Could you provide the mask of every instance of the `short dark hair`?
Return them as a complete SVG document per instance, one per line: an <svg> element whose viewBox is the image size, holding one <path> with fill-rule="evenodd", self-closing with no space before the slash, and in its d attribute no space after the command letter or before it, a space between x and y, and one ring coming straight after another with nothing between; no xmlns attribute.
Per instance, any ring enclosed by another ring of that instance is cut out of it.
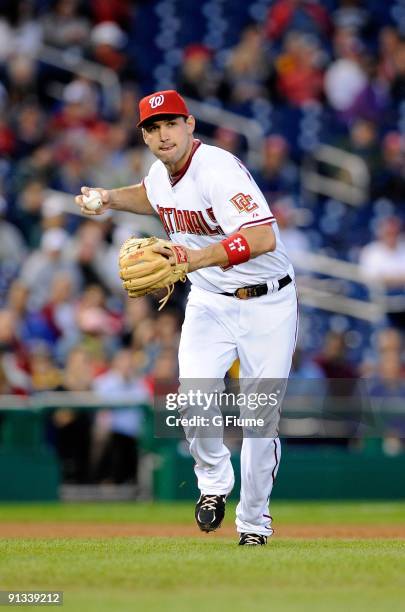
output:
<svg viewBox="0 0 405 612"><path fill-rule="evenodd" d="M156 115L149 118L144 121L140 127L144 128L146 129L152 125L157 121L166 120L170 120L178 118L183 118L185 122L187 118L183 115L169 114L162 114L160 115Z"/></svg>

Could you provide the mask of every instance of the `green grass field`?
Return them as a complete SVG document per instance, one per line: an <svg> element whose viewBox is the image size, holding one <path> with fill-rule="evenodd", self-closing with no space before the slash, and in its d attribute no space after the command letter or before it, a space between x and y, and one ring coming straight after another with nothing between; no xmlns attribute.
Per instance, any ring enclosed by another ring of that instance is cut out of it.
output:
<svg viewBox="0 0 405 612"><path fill-rule="evenodd" d="M36 589L64 591L64 609L79 611L153 611L157 610L204 611L210 609L236 612L240 610L267 610L390 611L403 610L405 606L405 539L378 539L379 526L390 525L405 526L405 503L289 503L273 502L272 511L279 524L328 525L343 523L375 527L375 539L298 539L274 537L267 547L248 548L236 546L236 537L206 538L162 537L25 539L3 538L0 543L0 586L1 590ZM0 523L4 526L9 522L50 522L96 524L140 523L145 524L192 524L193 504L92 504L0 505ZM235 507L229 506L227 513L226 525L232 525Z"/></svg>

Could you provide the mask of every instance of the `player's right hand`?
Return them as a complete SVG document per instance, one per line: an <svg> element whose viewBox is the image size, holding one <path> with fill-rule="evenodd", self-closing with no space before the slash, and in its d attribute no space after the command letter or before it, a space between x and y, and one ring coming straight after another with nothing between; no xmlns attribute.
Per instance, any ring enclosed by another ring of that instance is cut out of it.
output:
<svg viewBox="0 0 405 612"><path fill-rule="evenodd" d="M99 215L102 214L111 207L111 204L109 191L101 188L84 186L81 189L81 194L76 196L74 201L76 205L80 207L82 213L89 216ZM85 204L83 200L83 196L88 196L90 190L95 190L99 192L103 203L101 207L97 210L91 210L86 208Z"/></svg>

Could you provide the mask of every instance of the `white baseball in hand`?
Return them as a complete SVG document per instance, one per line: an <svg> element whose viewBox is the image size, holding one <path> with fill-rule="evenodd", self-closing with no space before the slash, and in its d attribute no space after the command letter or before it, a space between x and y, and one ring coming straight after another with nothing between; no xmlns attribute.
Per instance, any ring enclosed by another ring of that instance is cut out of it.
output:
<svg viewBox="0 0 405 612"><path fill-rule="evenodd" d="M89 196L83 195L83 203L84 207L88 210L95 211L99 210L103 204L100 192L93 189L89 189Z"/></svg>

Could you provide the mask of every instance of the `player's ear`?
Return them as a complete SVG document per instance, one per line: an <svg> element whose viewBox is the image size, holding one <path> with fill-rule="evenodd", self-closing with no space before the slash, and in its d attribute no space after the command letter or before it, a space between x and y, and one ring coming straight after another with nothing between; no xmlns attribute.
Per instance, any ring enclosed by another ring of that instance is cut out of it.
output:
<svg viewBox="0 0 405 612"><path fill-rule="evenodd" d="M195 126L195 120L193 116L191 115L189 115L186 120L187 130L188 134L192 134L194 132Z"/></svg>
<svg viewBox="0 0 405 612"><path fill-rule="evenodd" d="M146 144L147 144L147 140L146 139L147 133L145 129L145 128L142 127L142 133L143 139L145 143Z"/></svg>

